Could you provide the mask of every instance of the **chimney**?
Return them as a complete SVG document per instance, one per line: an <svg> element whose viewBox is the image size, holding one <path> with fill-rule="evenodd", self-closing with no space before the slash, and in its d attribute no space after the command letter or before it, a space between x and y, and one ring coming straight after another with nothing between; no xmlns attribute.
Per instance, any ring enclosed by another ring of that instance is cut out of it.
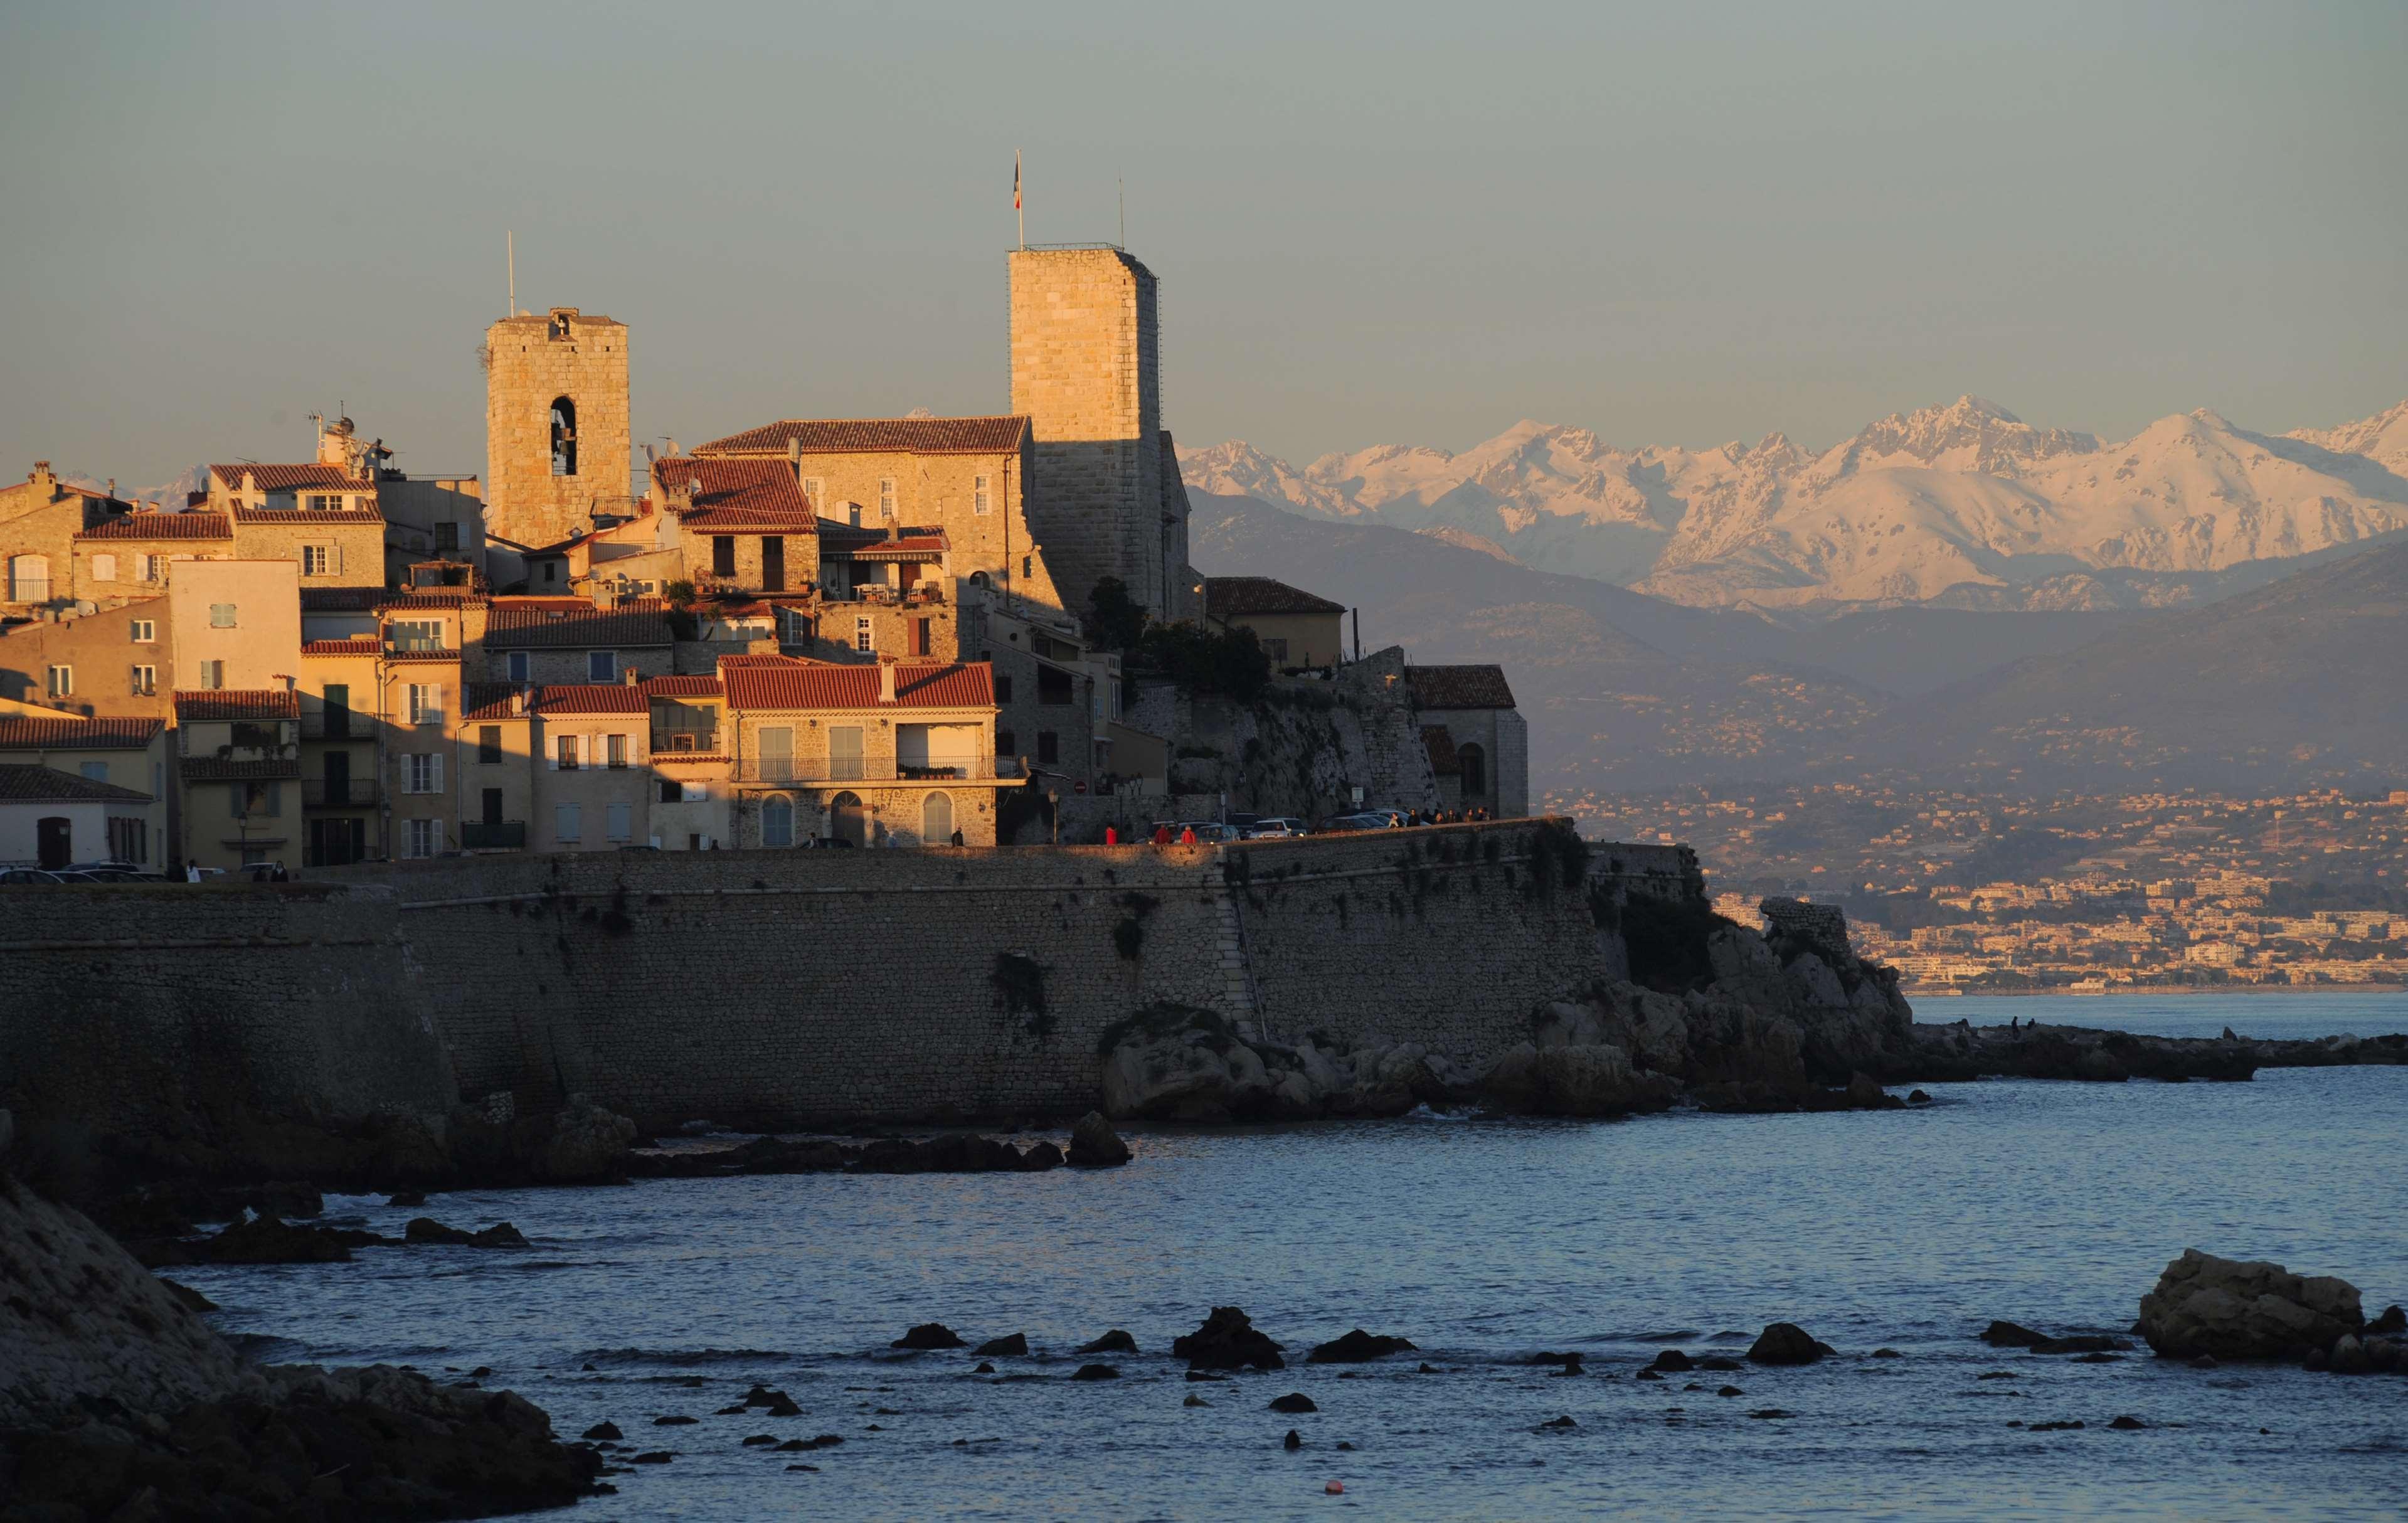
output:
<svg viewBox="0 0 2408 1523"><path fill-rule="evenodd" d="M890 523L886 529L885 537L890 543L899 540L899 524Z"/></svg>
<svg viewBox="0 0 2408 1523"><path fill-rule="evenodd" d="M511 695L510 709L513 716L523 716L528 709L529 694L526 688L522 687L514 690Z"/></svg>
<svg viewBox="0 0 2408 1523"><path fill-rule="evenodd" d="M631 688L638 686L640 682L640 676L638 668L630 665L623 670L623 681L624 685Z"/></svg>
<svg viewBox="0 0 2408 1523"><path fill-rule="evenodd" d="M895 663L889 660L882 659L879 664L880 679L880 703L890 704L896 702L896 668Z"/></svg>
<svg viewBox="0 0 2408 1523"><path fill-rule="evenodd" d="M40 492L45 500L54 499L56 496L56 481L48 460L37 460L28 479Z"/></svg>

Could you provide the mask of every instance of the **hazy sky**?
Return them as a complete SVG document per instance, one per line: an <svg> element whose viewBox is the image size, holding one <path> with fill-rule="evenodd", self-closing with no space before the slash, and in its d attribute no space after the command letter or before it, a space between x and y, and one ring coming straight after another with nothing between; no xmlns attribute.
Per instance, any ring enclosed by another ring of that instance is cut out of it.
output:
<svg viewBox="0 0 2408 1523"><path fill-rule="evenodd" d="M343 403L412 470L483 468L480 332L505 307L504 230L516 229L521 305L578 305L630 323L637 436L696 440L781 416L999 411L1008 406L1004 287L1012 149L1025 150L1031 241L1115 237L1114 177L1125 176L1128 241L1162 280L1167 422L1188 445L1240 436L1295 460L1383 440L1465 447L1526 416L1594 427L1613 443L1711 443L1778 430L1826 444L1882 413L1976 392L2035 422L2124 434L2162 414L2210 405L2260 430L2344 422L2408 397L2408 5L1494 5L928 6L12 4L0 12L1 478L34 460L146 486L203 459L305 457L308 411Z"/></svg>

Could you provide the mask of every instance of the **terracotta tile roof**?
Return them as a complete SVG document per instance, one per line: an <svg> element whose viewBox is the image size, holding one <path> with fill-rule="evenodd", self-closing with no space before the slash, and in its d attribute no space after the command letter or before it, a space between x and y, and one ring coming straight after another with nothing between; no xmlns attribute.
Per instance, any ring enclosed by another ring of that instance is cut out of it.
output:
<svg viewBox="0 0 2408 1523"><path fill-rule="evenodd" d="M724 687L719 677L708 675L666 675L646 680L639 685L648 697L724 697Z"/></svg>
<svg viewBox="0 0 2408 1523"><path fill-rule="evenodd" d="M941 558L950 547L942 528L924 526L898 526L896 535L890 539L882 531L847 526L823 525L823 556L861 560L924 560Z"/></svg>
<svg viewBox="0 0 2408 1523"><path fill-rule="evenodd" d="M649 701L640 687L619 683L581 685L551 685L535 688L528 704L528 712L551 716L576 714L649 714Z"/></svg>
<svg viewBox="0 0 2408 1523"><path fill-rule="evenodd" d="M329 524L382 524L386 521L380 510L350 509L334 510L266 510L244 506L235 510L234 518L237 524L286 525Z"/></svg>
<svg viewBox="0 0 2408 1523"><path fill-rule="evenodd" d="M180 776L191 782L233 781L259 781L300 778L300 763L296 760L225 760L213 757L187 757L179 761Z"/></svg>
<svg viewBox="0 0 2408 1523"><path fill-rule="evenodd" d="M649 764L656 768L668 764L708 762L724 763L730 759L724 752L672 752L653 751L649 754Z"/></svg>
<svg viewBox="0 0 2408 1523"><path fill-rule="evenodd" d="M492 599L491 606L494 611L534 611L576 612L591 611L594 607L590 599L573 596L550 596L508 595Z"/></svg>
<svg viewBox="0 0 2408 1523"><path fill-rule="evenodd" d="M674 642L664 604L652 600L634 608L597 609L588 602L562 608L520 609L494 603L490 610L485 643L489 649L667 646Z"/></svg>
<svg viewBox="0 0 2408 1523"><path fill-rule="evenodd" d="M806 502L795 472L782 458L701 459L675 456L654 463L653 479L663 492L694 486L693 508L679 514L683 528L718 534L813 532L817 525L810 505Z"/></svg>
<svg viewBox="0 0 2408 1523"><path fill-rule="evenodd" d="M37 765L22 764L0 764L0 801L31 802L68 801L150 802L151 795Z"/></svg>
<svg viewBox="0 0 2408 1523"><path fill-rule="evenodd" d="M349 475L341 467L314 464L212 464L209 468L213 479L232 489L242 489L247 476L252 480L258 491L278 493L304 488L318 491L374 492L375 482Z"/></svg>
<svg viewBox="0 0 2408 1523"><path fill-rule="evenodd" d="M381 642L376 635L365 635L335 639L306 640L302 646L302 654L317 656L378 656L381 652Z"/></svg>
<svg viewBox="0 0 2408 1523"><path fill-rule="evenodd" d="M384 659L393 663L457 663L462 659L463 652L456 648L437 649L398 649L384 653Z"/></svg>
<svg viewBox="0 0 2408 1523"><path fill-rule="evenodd" d="M512 695L518 690L517 685L506 682L474 682L466 684L460 717L461 722L504 720L524 717L512 710Z"/></svg>
<svg viewBox="0 0 2408 1523"><path fill-rule="evenodd" d="M221 512L187 511L183 512L137 512L117 516L77 534L75 539L120 540L231 539L231 528L226 515Z"/></svg>
<svg viewBox="0 0 2408 1523"><path fill-rule="evenodd" d="M809 420L784 420L732 435L698 447L697 454L787 454L792 443L798 440L804 454L893 453L925 454L995 453L1017 453L1028 433L1030 421L1026 416L992 416L988 417Z"/></svg>
<svg viewBox="0 0 2408 1523"><path fill-rule="evenodd" d="M1453 666L1415 666L1408 668L1407 677L1416 707L1426 710L1510 709L1515 707L1515 701L1499 665L1456 665Z"/></svg>
<svg viewBox="0 0 2408 1523"><path fill-rule="evenodd" d="M164 720L154 718L122 717L67 719L33 715L0 715L0 750L50 749L80 749L137 750L147 748L164 727Z"/></svg>
<svg viewBox="0 0 2408 1523"><path fill-rule="evenodd" d="M1455 775L1460 773L1460 763L1451 733L1442 726L1422 726L1419 730L1434 773L1440 775Z"/></svg>
<svg viewBox="0 0 2408 1523"><path fill-rule="evenodd" d="M877 666L803 663L778 666L733 665L733 657L722 664L730 707L739 710L820 709L880 709L880 677ZM903 707L994 707L991 668L984 663L953 664L897 665L896 705Z"/></svg>
<svg viewBox="0 0 2408 1523"><path fill-rule="evenodd" d="M419 589L398 592L379 588L303 589L300 594L302 611L315 612L373 611L389 609L452 609L486 603L487 596L468 588Z"/></svg>
<svg viewBox="0 0 2408 1523"><path fill-rule="evenodd" d="M174 698L179 723L295 719L299 717L298 695L290 689L217 690L176 691Z"/></svg>
<svg viewBox="0 0 2408 1523"><path fill-rule="evenodd" d="M1269 578L1250 576L1205 578L1206 618L1219 623L1249 615L1343 614L1345 606Z"/></svg>

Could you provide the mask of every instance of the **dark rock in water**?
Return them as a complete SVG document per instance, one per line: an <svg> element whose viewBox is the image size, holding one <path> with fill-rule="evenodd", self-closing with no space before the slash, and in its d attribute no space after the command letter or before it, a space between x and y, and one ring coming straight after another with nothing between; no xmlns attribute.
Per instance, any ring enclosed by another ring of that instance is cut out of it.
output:
<svg viewBox="0 0 2408 1523"><path fill-rule="evenodd" d="M160 1277L160 1283L186 1309L198 1313L203 1313L218 1309L217 1304L194 1289L170 1279Z"/></svg>
<svg viewBox="0 0 2408 1523"><path fill-rule="evenodd" d="M1124 1329L1113 1329L1075 1351L1083 1354L1109 1353L1137 1354L1139 1350L1133 1336Z"/></svg>
<svg viewBox="0 0 2408 1523"><path fill-rule="evenodd" d="M2188 1363L2191 1368L2201 1370L2214 1370L2221 1367L2219 1361L2210 1355L2200 1354L2191 1358Z"/></svg>
<svg viewBox="0 0 2408 1523"><path fill-rule="evenodd" d="M1354 1452L1356 1447L1352 1442L1342 1441L1336 1445L1337 1450L1343 1452Z"/></svg>
<svg viewBox="0 0 2408 1523"><path fill-rule="evenodd" d="M2048 1341L2047 1335L2009 1321L1994 1320L1980 1335L1982 1341L1999 1347L2034 1347Z"/></svg>
<svg viewBox="0 0 2408 1523"><path fill-rule="evenodd" d="M738 1403L733 1405L714 1410L713 1415L745 1415L750 1409L742 1403Z"/></svg>
<svg viewBox="0 0 2408 1523"><path fill-rule="evenodd" d="M2130 1350L2133 1345L2126 1339L2110 1335L2089 1334L2044 1339L2030 1346L2033 1352L2047 1355L2075 1354L2094 1355Z"/></svg>
<svg viewBox="0 0 2408 1523"><path fill-rule="evenodd" d="M1717 1389L1715 1393L1718 1397L1730 1398L1742 1396L1745 1394L1742 1388L1729 1385L1725 1385Z"/></svg>
<svg viewBox="0 0 2408 1523"><path fill-rule="evenodd" d="M1016 1333L990 1340L979 1345L972 1351L974 1356L989 1358L1014 1357L1025 1357L1029 1350L1025 1333Z"/></svg>
<svg viewBox="0 0 2408 1523"><path fill-rule="evenodd" d="M1785 1322L1776 1322L1766 1327L1746 1354L1748 1360L1757 1364L1784 1366L1813 1363L1834 1351L1828 1345L1819 1343L1797 1325Z"/></svg>
<svg viewBox="0 0 2408 1523"><path fill-rule="evenodd" d="M2372 1334L2389 1336L2408 1334L2408 1312L2397 1303L2388 1307L2366 1326L2366 1331Z"/></svg>
<svg viewBox="0 0 2408 1523"><path fill-rule="evenodd" d="M819 1473L819 1467L813 1465L802 1463L796 1463L785 1466L787 1473Z"/></svg>
<svg viewBox="0 0 2408 1523"><path fill-rule="evenodd" d="M292 1182L274 1182L262 1185L255 1193L255 1208L261 1214L290 1218L306 1218L321 1215L323 1209L322 1197L316 1188L305 1183Z"/></svg>
<svg viewBox="0 0 2408 1523"><path fill-rule="evenodd" d="M666 1415L653 1419L653 1426L663 1427L671 1426L685 1426L697 1424L698 1419L689 1415Z"/></svg>
<svg viewBox="0 0 2408 1523"><path fill-rule="evenodd" d="M1068 1164L1080 1167L1112 1167L1127 1163L1133 1155L1100 1112L1091 1111L1074 1125L1068 1157Z"/></svg>
<svg viewBox="0 0 2408 1523"><path fill-rule="evenodd" d="M2090 1363L2121 1362L2122 1355L2109 1352L2095 1351L2082 1354L2074 1358L2071 1362Z"/></svg>
<svg viewBox="0 0 2408 1523"><path fill-rule="evenodd" d="M912 1326L903 1337L890 1343L890 1348L914 1350L930 1350L961 1348L968 1345L949 1328L938 1322Z"/></svg>
<svg viewBox="0 0 2408 1523"><path fill-rule="evenodd" d="M1099 1363L1082 1364L1075 1371L1070 1378L1076 1381L1099 1381L1119 1379L1120 1372L1115 1366Z"/></svg>
<svg viewBox="0 0 2408 1523"><path fill-rule="evenodd" d="M1878 1348L1871 1352L1870 1358L1881 1359L1895 1359L1903 1358L1902 1354L1898 1350L1885 1346Z"/></svg>
<svg viewBox="0 0 2408 1523"><path fill-rule="evenodd" d="M765 1415L780 1418L798 1416L802 1415L802 1409L789 1398L785 1398L781 1393L779 1400L772 1402L766 1410Z"/></svg>
<svg viewBox="0 0 2408 1523"><path fill-rule="evenodd" d="M2357 1332L2364 1324L2358 1289L2339 1278L2300 1276L2274 1263L2229 1260L2190 1249L2166 1268L2153 1289L2141 1300L2138 1330L2160 1357L2187 1358L2204 1353L2224 1359L2286 1359L2328 1353L2341 1337Z"/></svg>
<svg viewBox="0 0 2408 1523"><path fill-rule="evenodd" d="M1215 1307L1198 1329L1173 1341L1172 1353L1190 1361L1190 1370L1276 1370L1285 1368L1280 1345L1254 1329L1246 1314L1238 1307Z"/></svg>
<svg viewBox="0 0 2408 1523"><path fill-rule="evenodd" d="M531 1244L510 1223L503 1222L475 1232L452 1228L427 1217L411 1219L405 1228L405 1242L413 1245L451 1245L493 1248L525 1248Z"/></svg>
<svg viewBox="0 0 2408 1523"><path fill-rule="evenodd" d="M740 1440L741 1446L771 1446L777 1444L779 1441L775 1434L755 1434Z"/></svg>
<svg viewBox="0 0 2408 1523"><path fill-rule="evenodd" d="M1437 1368L1425 1361L1418 1364L1416 1373L1432 1373L1440 1372Z"/></svg>
<svg viewBox="0 0 2408 1523"><path fill-rule="evenodd" d="M1398 1352L1417 1351L1417 1345L1401 1337L1371 1334L1358 1328L1333 1341L1316 1345L1308 1357L1307 1363L1358 1363L1377 1359Z"/></svg>
<svg viewBox="0 0 2408 1523"><path fill-rule="evenodd" d="M413 1190L395 1191L388 1197L387 1206L398 1208L419 1208L425 1206L426 1197L424 1191Z"/></svg>
<svg viewBox="0 0 2408 1523"><path fill-rule="evenodd" d="M989 1374L996 1372L996 1367L990 1362L983 1360L974 1367L973 1373Z"/></svg>
<svg viewBox="0 0 2408 1523"><path fill-rule="evenodd" d="M2329 1355L2330 1367L2335 1373L2355 1374L2371 1372L2372 1364L2363 1342L2355 1335L2344 1335L2335 1342Z"/></svg>
<svg viewBox="0 0 2408 1523"><path fill-rule="evenodd" d="M2111 1420L2107 1426L2112 1430L2138 1430L2145 1429L2147 1425L2136 1416L2128 1415L2119 1415Z"/></svg>
<svg viewBox="0 0 2408 1523"><path fill-rule="evenodd" d="M782 1390L770 1388L755 1383L747 1392L742 1401L742 1406L748 1408L757 1406L773 1406L790 1400Z"/></svg>
<svg viewBox="0 0 2408 1523"><path fill-rule="evenodd" d="M1908 1103L1912 1105L1928 1104L1931 1102L1931 1098L1927 1092L1920 1088L1914 1088L1906 1098Z"/></svg>
<svg viewBox="0 0 2408 1523"><path fill-rule="evenodd" d="M1695 1361L1682 1350L1668 1348L1661 1351L1646 1368L1660 1372L1690 1372L1696 1368Z"/></svg>
<svg viewBox="0 0 2408 1523"><path fill-rule="evenodd" d="M1317 1405L1308 1397L1300 1393L1292 1392L1273 1399L1268 1404L1269 1410L1291 1415L1312 1413L1318 1411Z"/></svg>
<svg viewBox="0 0 2408 1523"><path fill-rule="evenodd" d="M1772 1408L1750 1410L1745 1415L1754 1419L1779 1419L1790 1417L1795 1414L1784 1409Z"/></svg>
<svg viewBox="0 0 2408 1523"><path fill-rule="evenodd" d="M583 1439L598 1441L614 1441L624 1438L623 1431L613 1423L605 1421L588 1429L580 1435Z"/></svg>
<svg viewBox="0 0 2408 1523"><path fill-rule="evenodd" d="M1300 1449L1302 1445L1300 1435L1297 1430L1291 1429L1286 1432L1283 1441L1283 1445L1286 1450L1293 1451Z"/></svg>
<svg viewBox="0 0 2408 1523"><path fill-rule="evenodd" d="M1225 1383L1228 1377L1223 1374L1205 1372L1191 1369L1184 1374L1184 1379L1191 1383Z"/></svg>
<svg viewBox="0 0 2408 1523"><path fill-rule="evenodd" d="M1635 1379L1648 1381L1660 1381L1664 1378L1661 1373L1652 1368L1643 1368L1636 1372Z"/></svg>
<svg viewBox="0 0 2408 1523"><path fill-rule="evenodd" d="M1541 1430L1570 1430L1579 1428L1577 1422L1567 1414L1556 1418L1539 1425Z"/></svg>
<svg viewBox="0 0 2408 1523"><path fill-rule="evenodd" d="M1021 1168L1026 1171L1041 1171L1064 1166L1066 1159L1063 1151L1051 1141L1041 1141L1029 1147L1022 1157Z"/></svg>
<svg viewBox="0 0 2408 1523"><path fill-rule="evenodd" d="M1723 1356L1708 1356L1696 1358L1695 1367L1698 1371L1723 1372L1735 1372L1744 1368L1740 1360Z"/></svg>
<svg viewBox="0 0 2408 1523"><path fill-rule="evenodd" d="M1211 1404L1199 1396L1191 1393L1182 1400L1182 1407L1199 1408L1208 1407Z"/></svg>
<svg viewBox="0 0 2408 1523"><path fill-rule="evenodd" d="M2028 1425L2027 1431L2035 1432L2074 1430L2084 1430L2086 1426L2083 1420L2073 1420L2035 1423Z"/></svg>
<svg viewBox="0 0 2408 1523"><path fill-rule="evenodd" d="M675 1457L672 1451L653 1451L638 1454L629 1458L628 1462L634 1464L664 1464L671 1462Z"/></svg>
<svg viewBox="0 0 2408 1523"><path fill-rule="evenodd" d="M2019 1377L2013 1372L2005 1371L1985 1372L1975 1377L1977 1381L2014 1380Z"/></svg>
<svg viewBox="0 0 2408 1523"><path fill-rule="evenodd" d="M240 1264L275 1264L343 1262L351 1259L350 1236L331 1228L291 1226L273 1216L264 1216L230 1225L213 1237L191 1246L195 1261ZM357 1234L378 1243L386 1241L372 1234Z"/></svg>

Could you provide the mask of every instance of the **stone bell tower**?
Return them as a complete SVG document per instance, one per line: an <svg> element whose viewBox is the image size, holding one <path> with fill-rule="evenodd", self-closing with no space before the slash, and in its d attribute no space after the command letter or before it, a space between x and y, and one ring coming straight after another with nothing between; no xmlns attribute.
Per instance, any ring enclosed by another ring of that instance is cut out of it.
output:
<svg viewBox="0 0 2408 1523"><path fill-rule="evenodd" d="M630 487L631 451L626 325L605 316L582 314L577 308L552 308L547 314L507 317L489 327L483 354L488 386L487 532L532 548L556 543L580 528L591 531L595 510L625 511Z"/></svg>

